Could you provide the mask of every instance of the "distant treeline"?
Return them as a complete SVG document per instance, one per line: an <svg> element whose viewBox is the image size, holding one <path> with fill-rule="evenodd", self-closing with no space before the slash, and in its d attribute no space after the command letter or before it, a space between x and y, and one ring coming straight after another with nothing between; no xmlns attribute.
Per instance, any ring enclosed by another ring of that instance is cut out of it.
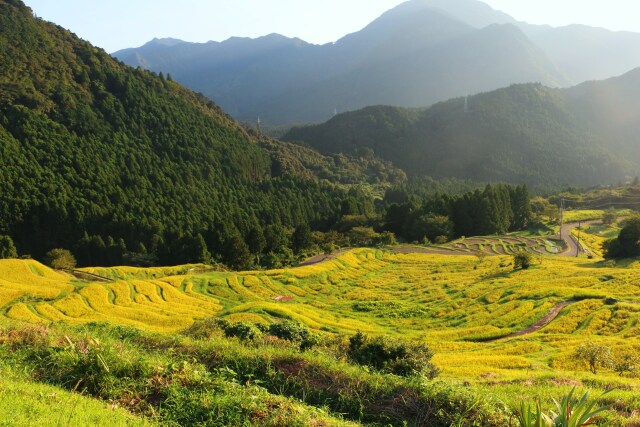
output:
<svg viewBox="0 0 640 427"><path fill-rule="evenodd" d="M483 191L476 190L457 197L439 193L421 203L404 191L390 190L385 197L388 206L385 216L385 228L408 241L423 241L426 237L428 241L447 240L454 237L480 235L503 234L507 232L525 229L529 224L532 215L529 192L526 186L487 185Z"/></svg>

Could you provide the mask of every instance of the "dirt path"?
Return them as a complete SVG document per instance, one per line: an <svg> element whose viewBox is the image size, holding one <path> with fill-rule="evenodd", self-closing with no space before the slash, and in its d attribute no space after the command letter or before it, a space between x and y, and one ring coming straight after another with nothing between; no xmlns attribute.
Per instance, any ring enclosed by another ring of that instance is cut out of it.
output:
<svg viewBox="0 0 640 427"><path fill-rule="evenodd" d="M326 254L319 254L306 260L298 265L299 267L312 265L320 263L326 261L332 260L341 255L353 249L354 248L342 248L328 255Z"/></svg>
<svg viewBox="0 0 640 427"><path fill-rule="evenodd" d="M73 270L69 273L71 274L78 279L90 281L108 283L112 283L115 281L113 280L105 277L90 273L78 270Z"/></svg>
<svg viewBox="0 0 640 427"><path fill-rule="evenodd" d="M551 323L559 314L564 308L570 305L575 303L577 301L566 301L557 304L541 319L537 322L530 326L526 328L503 337L498 338L486 341L487 342L492 342L503 339L516 337L530 334L535 332L541 329Z"/></svg>

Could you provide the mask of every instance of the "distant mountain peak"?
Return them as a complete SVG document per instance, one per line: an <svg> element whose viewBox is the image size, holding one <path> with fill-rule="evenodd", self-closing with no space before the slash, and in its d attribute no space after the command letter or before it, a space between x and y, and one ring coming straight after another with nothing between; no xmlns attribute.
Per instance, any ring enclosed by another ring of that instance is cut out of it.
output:
<svg viewBox="0 0 640 427"><path fill-rule="evenodd" d="M476 0L413 0L416 1L424 1L428 6L443 10L450 14L459 20L477 28L481 28L491 24L505 24L507 23L516 24L517 22L513 17L501 11L494 9L482 1Z"/></svg>
<svg viewBox="0 0 640 427"><path fill-rule="evenodd" d="M169 47L175 46L186 42L184 41L179 39L173 38L153 38L152 40L145 44L145 46L148 45L157 45Z"/></svg>
<svg viewBox="0 0 640 427"><path fill-rule="evenodd" d="M421 10L428 9L437 10L446 14L450 17L475 28L482 28L492 24L517 23L515 19L509 15L501 11L496 10L479 0L410 0L397 6L389 11L396 14L401 13L414 13Z"/></svg>

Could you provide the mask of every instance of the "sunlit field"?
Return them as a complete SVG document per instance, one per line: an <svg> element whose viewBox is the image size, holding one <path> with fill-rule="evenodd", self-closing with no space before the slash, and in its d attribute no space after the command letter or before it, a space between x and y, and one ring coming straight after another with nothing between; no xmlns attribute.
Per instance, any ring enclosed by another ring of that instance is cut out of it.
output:
<svg viewBox="0 0 640 427"><path fill-rule="evenodd" d="M434 360L445 377L455 381L489 385L502 389L520 380L546 383L584 381L590 384L606 381L638 386L640 382L604 371L605 376L593 377L573 355L577 345L588 340L605 343L617 353L640 347L640 262L614 264L583 258L535 257L531 269L514 271L510 256L485 257L414 254L393 254L382 250L358 249L321 264L289 269L232 273L209 272L195 273L193 268L171 269L146 269L114 268L85 270L114 279L109 282L87 282L49 269L34 261L0 261L0 290L4 317L35 323L65 322L80 323L102 321L166 332L182 330L198 319L214 316L255 323L268 323L284 318L296 320L321 333L353 334L357 331L396 336L425 342L436 352ZM556 303L571 302L552 323L536 333L515 338L501 338L538 322Z"/></svg>

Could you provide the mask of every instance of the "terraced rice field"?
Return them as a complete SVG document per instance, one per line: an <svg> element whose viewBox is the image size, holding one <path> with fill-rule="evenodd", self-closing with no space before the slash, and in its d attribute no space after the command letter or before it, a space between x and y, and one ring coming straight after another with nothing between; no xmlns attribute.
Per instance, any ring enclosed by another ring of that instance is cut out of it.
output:
<svg viewBox="0 0 640 427"><path fill-rule="evenodd" d="M127 268L113 269L104 277L130 277L130 280L121 280L93 282L80 280L70 275L53 271L35 261L1 260L0 265L0 302L4 316L12 319L38 323L61 321L72 323L81 323L107 321L161 331L171 331L189 326L195 318L213 316L222 309L217 300L194 291L189 282L185 282L184 276L162 276L167 273L165 269L140 270L138 275L142 277L160 277L160 279L140 279Z"/></svg>
<svg viewBox="0 0 640 427"><path fill-rule="evenodd" d="M640 261L613 267L595 260L539 256L530 270L514 271L509 256L481 257L404 253L359 248L320 264L288 269L232 273L200 272L194 268L154 269L110 268L85 270L111 278L112 282L88 282L50 270L34 261L0 261L1 314L7 318L37 323L58 322L83 323L104 321L169 332L186 328L196 319L215 316L241 321L268 323L283 318L298 320L320 333L352 334L358 331L374 334L394 335L427 342L436 353L434 361L442 370L445 378L504 386L514 381L529 381L536 378L587 376L586 368L573 358L573 352L580 343L589 340L605 343L618 352L628 349L640 350ZM502 338L536 323L562 301L571 301L549 325L530 335ZM630 387L640 387L638 380L615 378ZM484 239L468 239L467 246L483 245ZM521 239L513 238L500 244L517 245Z"/></svg>
<svg viewBox="0 0 640 427"><path fill-rule="evenodd" d="M529 252L536 255L556 255L564 250L564 243L549 236L547 237L525 237L512 235L514 236L488 237L480 237L464 238L442 245L436 245L428 248L443 253L474 255L511 255L521 252Z"/></svg>

